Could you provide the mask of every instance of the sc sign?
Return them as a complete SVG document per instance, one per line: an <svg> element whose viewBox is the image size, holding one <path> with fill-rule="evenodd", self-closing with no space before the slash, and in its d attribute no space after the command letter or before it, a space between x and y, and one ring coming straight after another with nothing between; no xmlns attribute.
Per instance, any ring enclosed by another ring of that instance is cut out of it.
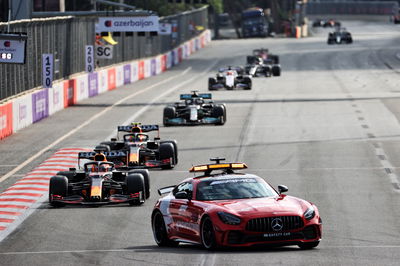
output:
<svg viewBox="0 0 400 266"><path fill-rule="evenodd" d="M0 32L0 63L15 63L24 64L25 62L26 39L27 39L26 35L6 34L1 34Z"/></svg>
<svg viewBox="0 0 400 266"><path fill-rule="evenodd" d="M101 59L112 59L113 57L113 46L111 45L104 45L100 46L96 46L96 58Z"/></svg>

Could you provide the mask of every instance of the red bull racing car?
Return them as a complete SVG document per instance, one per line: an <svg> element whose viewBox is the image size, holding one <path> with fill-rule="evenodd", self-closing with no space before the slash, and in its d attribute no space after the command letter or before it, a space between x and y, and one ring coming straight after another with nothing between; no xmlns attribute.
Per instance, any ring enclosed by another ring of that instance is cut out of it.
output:
<svg viewBox="0 0 400 266"><path fill-rule="evenodd" d="M51 177L49 185L49 204L55 207L62 207L68 204L97 205L125 203L132 205L139 205L143 204L150 194L150 183L148 170L142 169L127 171L120 171L116 170L114 164L106 160L106 155L102 153L94 153L82 152L78 154L79 160L84 159L89 159L90 161L85 163L82 169L78 169L72 168L68 171L58 172L56 176ZM110 159L114 154L108 154ZM80 166L80 160L78 164Z"/></svg>
<svg viewBox="0 0 400 266"><path fill-rule="evenodd" d="M142 125L139 123L132 123L132 125L124 126L118 126L117 131L118 131L117 138L113 138L109 141L101 142L95 149L104 151L105 152L110 151L115 152L119 156L113 156L112 161L115 165L117 169L155 168L170 169L174 167L178 162L178 148L176 140L166 140L162 141L159 136L159 125ZM152 141L147 133L152 131L157 131L158 133ZM122 139L120 139L120 132L124 132Z"/></svg>
<svg viewBox="0 0 400 266"><path fill-rule="evenodd" d="M176 246L180 242L184 242L200 244L207 249L213 249L225 246L250 246L260 244L283 245L297 245L304 250L316 247L321 239L322 222L318 209L313 203L294 197L282 194L288 190L284 185L278 186L278 192L262 178L251 174L236 173L235 171L248 167L243 163L221 163L222 158L214 158L215 164L205 164L192 167L189 172L202 173L194 177L187 178L177 185L159 189L159 194L169 193L164 197L158 200L152 212L151 221L155 242L160 246Z"/></svg>

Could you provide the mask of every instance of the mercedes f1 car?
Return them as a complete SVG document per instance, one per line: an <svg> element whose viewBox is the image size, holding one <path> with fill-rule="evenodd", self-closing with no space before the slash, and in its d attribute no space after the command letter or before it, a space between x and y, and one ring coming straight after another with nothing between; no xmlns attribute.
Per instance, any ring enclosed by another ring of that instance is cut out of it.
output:
<svg viewBox="0 0 400 266"><path fill-rule="evenodd" d="M83 169L78 169L72 168L68 171L58 172L56 176L51 177L49 185L49 204L55 207L62 207L68 204L98 205L124 203L128 203L131 205L139 205L143 204L150 194L150 183L148 170L143 169L139 170L125 171L118 171L112 162L108 162L104 153L94 153L82 152L78 154L79 160L86 159L91 160L83 165ZM113 154L106 154L111 158ZM80 166L80 160L78 164Z"/></svg>
<svg viewBox="0 0 400 266"><path fill-rule="evenodd" d="M226 109L225 104L217 104L212 101L206 101L211 99L212 97L211 93L198 93L197 91L193 91L192 94L180 94L180 101L168 106L164 108L163 121L165 126L182 125L201 125L208 124L223 125L226 121Z"/></svg>
<svg viewBox="0 0 400 266"><path fill-rule="evenodd" d="M329 33L327 43L330 44L343 44L343 43L347 44L351 44L353 41L351 33L349 32L344 28L339 28L332 32Z"/></svg>
<svg viewBox="0 0 400 266"><path fill-rule="evenodd" d="M151 218L152 228L155 241L159 246L176 246L180 242L184 242L201 244L205 249L213 249L225 246L250 246L260 244L283 245L297 245L303 249L310 249L316 247L321 239L322 222L318 209L313 203L294 197L282 194L288 190L286 186L278 185L278 192L262 178L251 174L236 173L235 171L248 167L243 163L221 163L222 158L214 158L215 164L205 164L192 167L189 172L204 173L198 176L187 178L177 185L163 188L158 190L159 194L169 194L157 201L153 210Z"/></svg>
<svg viewBox="0 0 400 266"><path fill-rule="evenodd" d="M178 162L178 148L176 140L169 140L161 141L159 134L159 125L142 125L139 123L132 123L132 125L124 126L118 126L118 131L117 138L113 138L109 141L101 142L95 149L101 150L106 152L111 151L115 152L118 156L113 156L112 161L118 169L154 168L169 169L173 168ZM150 136L146 132L157 131L158 133L156 137L152 140L150 140ZM125 132L124 136L120 139L120 132Z"/></svg>
<svg viewBox="0 0 400 266"><path fill-rule="evenodd" d="M247 56L247 64L245 67L245 73L251 76L256 77L263 76L267 77L274 76L281 76L281 67L279 63L279 56L270 54L268 49L257 49L253 51L253 56Z"/></svg>
<svg viewBox="0 0 400 266"><path fill-rule="evenodd" d="M215 77L210 77L208 87L209 90L214 90L225 89L232 90L235 88L242 88L249 91L252 87L252 81L250 75L243 75L244 71L242 67L232 67L230 66L225 68L220 68L218 72Z"/></svg>

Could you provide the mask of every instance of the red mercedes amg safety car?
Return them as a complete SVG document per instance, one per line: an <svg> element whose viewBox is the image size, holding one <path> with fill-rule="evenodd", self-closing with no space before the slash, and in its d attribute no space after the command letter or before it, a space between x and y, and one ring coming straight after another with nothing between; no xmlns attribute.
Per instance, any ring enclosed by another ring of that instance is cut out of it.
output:
<svg viewBox="0 0 400 266"><path fill-rule="evenodd" d="M200 244L207 249L213 249L224 246L249 246L259 244L290 245L297 245L303 249L310 249L316 247L321 239L322 221L317 208L313 203L294 197L281 194L289 189L281 184L277 191L260 177L250 174L237 173L233 170L248 168L245 163L221 163L221 158L214 158L215 164L208 164L191 167L190 172L201 172L205 174L187 179L177 185L159 189L159 194L170 193L157 201L152 213L151 220L154 239L159 246L176 246L180 242L186 242Z"/></svg>

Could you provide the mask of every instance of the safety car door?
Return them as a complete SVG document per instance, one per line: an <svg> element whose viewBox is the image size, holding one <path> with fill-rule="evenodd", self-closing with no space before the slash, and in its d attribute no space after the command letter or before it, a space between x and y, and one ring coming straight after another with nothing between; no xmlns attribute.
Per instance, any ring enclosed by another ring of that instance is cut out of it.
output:
<svg viewBox="0 0 400 266"><path fill-rule="evenodd" d="M196 229L193 223L192 215L191 214L189 208L191 204L191 197L193 193L193 187L191 182L185 182L178 185L173 191L173 196L180 192L185 192L189 195L189 199L181 199L173 198L170 203L170 212L178 235L183 238L191 240L193 239L193 235Z"/></svg>

